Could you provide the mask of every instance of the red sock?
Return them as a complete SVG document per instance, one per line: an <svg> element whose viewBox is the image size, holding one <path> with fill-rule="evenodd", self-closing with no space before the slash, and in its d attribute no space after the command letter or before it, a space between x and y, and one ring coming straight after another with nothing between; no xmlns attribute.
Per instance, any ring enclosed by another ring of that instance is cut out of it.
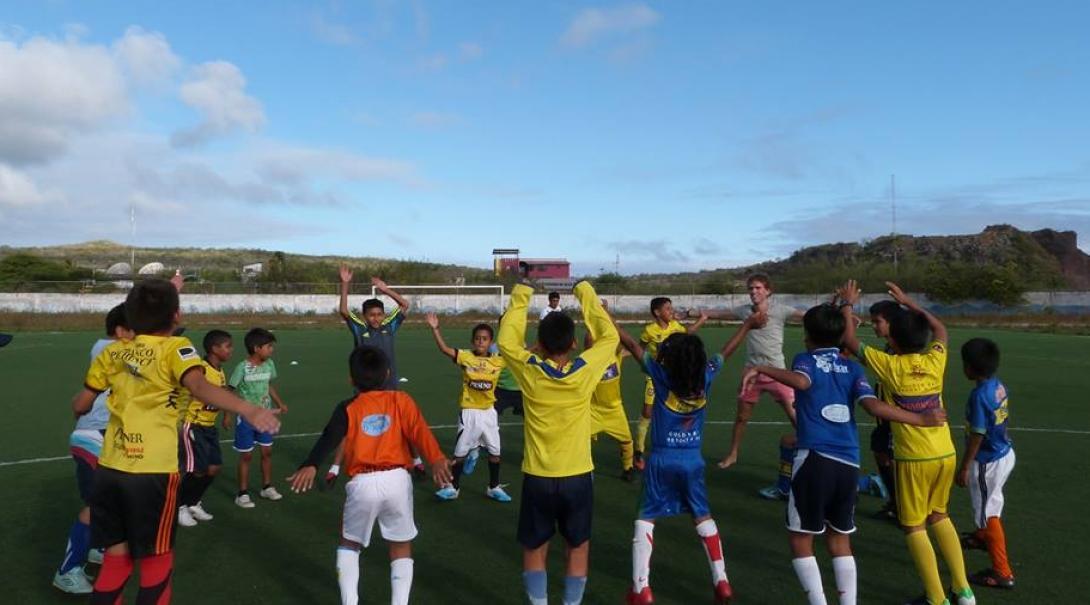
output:
<svg viewBox="0 0 1090 605"><path fill-rule="evenodd" d="M92 605L119 605L125 585L133 570L133 562L130 554L118 555L106 553L98 576L94 584L94 591L91 598Z"/></svg>
<svg viewBox="0 0 1090 605"><path fill-rule="evenodd" d="M136 601L137 605L168 605L171 600L171 580L173 560L173 552L168 552L163 554L145 557L140 562L140 588Z"/></svg>
<svg viewBox="0 0 1090 605"><path fill-rule="evenodd" d="M1005 533L999 517L990 517L987 521L987 547L995 572L1004 577L1011 577L1013 573L1010 567L1006 550Z"/></svg>

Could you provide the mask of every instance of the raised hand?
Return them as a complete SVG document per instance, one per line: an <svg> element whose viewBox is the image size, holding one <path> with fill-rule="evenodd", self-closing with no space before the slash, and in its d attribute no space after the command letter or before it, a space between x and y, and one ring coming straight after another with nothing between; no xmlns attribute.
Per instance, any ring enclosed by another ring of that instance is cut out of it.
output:
<svg viewBox="0 0 1090 605"><path fill-rule="evenodd" d="M887 285L889 295L897 302L907 307L914 307L916 306L913 300L906 294L903 291L896 283L890 282L886 282L886 287Z"/></svg>
<svg viewBox="0 0 1090 605"><path fill-rule="evenodd" d="M351 283L353 277L353 273L347 264L341 264L339 271L339 275L341 283Z"/></svg>
<svg viewBox="0 0 1090 605"><path fill-rule="evenodd" d="M842 301L853 306L859 302L861 296L861 292L855 279L850 279L837 289L837 294Z"/></svg>
<svg viewBox="0 0 1090 605"><path fill-rule="evenodd" d="M385 281L380 278L376 276L372 276L371 281L372 285L377 289L381 291L387 289L388 287Z"/></svg>
<svg viewBox="0 0 1090 605"><path fill-rule="evenodd" d="M180 293L184 286L184 277L181 275L180 270L176 270L175 274L171 277L169 281L173 284L176 290Z"/></svg>
<svg viewBox="0 0 1090 605"><path fill-rule="evenodd" d="M439 320L437 316L434 312L430 312L425 315L425 320L428 326L433 329L439 329Z"/></svg>

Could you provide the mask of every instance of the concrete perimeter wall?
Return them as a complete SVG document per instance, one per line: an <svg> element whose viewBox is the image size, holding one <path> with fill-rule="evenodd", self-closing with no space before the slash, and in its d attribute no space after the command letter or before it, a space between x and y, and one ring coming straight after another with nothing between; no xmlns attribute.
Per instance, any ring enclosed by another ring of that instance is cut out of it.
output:
<svg viewBox="0 0 1090 605"><path fill-rule="evenodd" d="M182 293L182 307L184 313L240 313L326 314L335 312L339 298L334 295L223 295ZM1040 292L1026 294L1027 304L1016 308L1003 308L988 302L970 302L949 306L931 302L924 295L912 295L934 312L946 315L968 315L1025 313L1090 314L1090 292ZM35 313L104 313L124 299L118 294L0 293L0 311ZM442 314L470 312L500 314L499 295L457 294L432 295L409 295L413 313L432 311ZM729 295L680 295L671 297L676 308L720 310L750 303L747 294ZM621 313L648 313L650 297L645 295L604 295L611 309ZM775 298L782 304L804 309L828 300L828 296L776 294ZM546 295L534 295L530 309L537 314L547 304ZM560 301L564 309L578 308L575 299L566 293ZM889 297L882 295L864 295L864 305ZM365 296L351 296L350 302L356 310Z"/></svg>

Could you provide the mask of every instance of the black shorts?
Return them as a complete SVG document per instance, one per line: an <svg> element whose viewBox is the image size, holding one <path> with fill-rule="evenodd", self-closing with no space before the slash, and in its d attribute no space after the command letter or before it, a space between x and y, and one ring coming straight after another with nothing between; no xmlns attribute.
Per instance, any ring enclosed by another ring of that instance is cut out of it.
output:
<svg viewBox="0 0 1090 605"><path fill-rule="evenodd" d="M128 544L129 551L134 558L163 554L173 549L178 487L181 476L177 473L130 473L99 466L95 473L91 507L91 548L106 548L123 542Z"/></svg>
<svg viewBox="0 0 1090 605"><path fill-rule="evenodd" d="M580 475L554 478L524 474L520 503L517 540L526 548L536 549L550 540L558 529L570 547L577 547L590 539L593 504L593 487L592 472Z"/></svg>
<svg viewBox="0 0 1090 605"><path fill-rule="evenodd" d="M859 468L824 456L814 451L800 450L800 454L796 456L787 507L787 529L793 532L816 534L824 533L826 525L842 535L855 532L854 511L857 498Z"/></svg>
<svg viewBox="0 0 1090 605"><path fill-rule="evenodd" d="M91 464L81 457L73 455L73 459L76 465L76 470L75 475L80 496L85 505L90 506L91 498L93 490L93 485L95 469Z"/></svg>
<svg viewBox="0 0 1090 605"><path fill-rule="evenodd" d="M221 466L223 462L217 427L213 426L209 427L185 423L180 431L179 442L179 468L182 473L205 472L209 466Z"/></svg>
<svg viewBox="0 0 1090 605"><path fill-rule="evenodd" d="M877 425L872 431L870 437L870 448L872 452L892 455L892 441L891 426L889 422L879 421Z"/></svg>
<svg viewBox="0 0 1090 605"><path fill-rule="evenodd" d="M495 391L496 401L494 405L498 415L502 415L503 411L508 408L512 409L514 415L523 416L523 401L521 391L504 389L496 387Z"/></svg>

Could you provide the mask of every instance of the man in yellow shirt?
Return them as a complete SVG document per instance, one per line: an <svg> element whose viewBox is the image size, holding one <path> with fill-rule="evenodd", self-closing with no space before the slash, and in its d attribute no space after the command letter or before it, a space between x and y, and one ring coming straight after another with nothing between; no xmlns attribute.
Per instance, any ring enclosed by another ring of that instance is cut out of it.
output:
<svg viewBox="0 0 1090 605"><path fill-rule="evenodd" d="M110 389L107 404L110 416L94 480L91 502L92 548L107 548L92 597L92 603L117 603L133 570L133 559L140 559L140 589L136 602L169 603L176 508L179 481L178 444L179 395L183 387L203 402L241 415L261 430L276 432L280 425L273 413L251 405L226 390L212 385L205 379L200 356L187 338L171 336L180 319L177 285L156 278L138 283L126 297L125 312L129 326L137 336L108 345L94 360L85 377L85 387L72 402L77 415L88 412L97 394Z"/></svg>
<svg viewBox="0 0 1090 605"><path fill-rule="evenodd" d="M949 602L939 572L935 552L926 530L930 529L951 574L951 584L959 605L975 605L975 597L968 582L959 536L947 513L949 496L956 470L955 449L948 423L938 427L923 427L891 422L896 464L896 495L898 520L904 529L910 554L923 581L926 593L917 603L939 605ZM945 326L939 319L922 308L895 284L887 282L891 296L908 310L891 320L890 338L893 354L862 344L856 336L851 307L859 301L860 291L853 279L838 289L847 326L843 344L875 373L883 386L883 396L886 402L907 411L918 413L944 407L942 393L947 354L948 333Z"/></svg>
<svg viewBox="0 0 1090 605"><path fill-rule="evenodd" d="M547 601L546 560L549 540L558 529L568 544L564 603L574 605L581 603L587 579L593 498L590 399L606 368L614 361L619 339L617 331L589 282L581 281L572 288L594 345L572 359L576 343L574 322L565 312L550 313L539 323L536 350L527 350L524 345L529 301L534 289L524 284L516 285L512 292L509 307L501 320L498 341L500 353L524 394L524 478L521 495L518 538L523 547L523 579L531 605L545 605Z"/></svg>

